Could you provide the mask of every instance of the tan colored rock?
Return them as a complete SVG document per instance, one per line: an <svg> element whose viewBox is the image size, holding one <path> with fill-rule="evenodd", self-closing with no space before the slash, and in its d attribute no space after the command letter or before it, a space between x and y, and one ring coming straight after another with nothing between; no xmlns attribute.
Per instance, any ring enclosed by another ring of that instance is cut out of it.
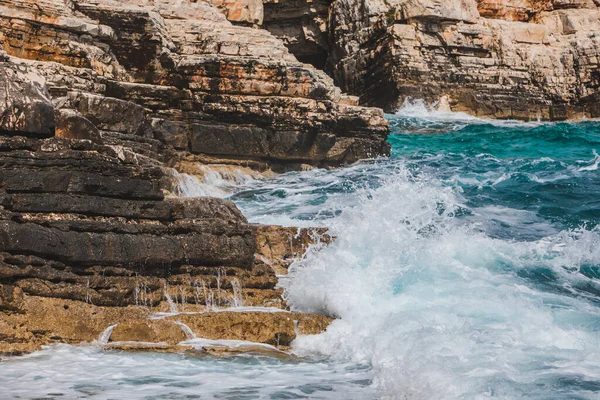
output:
<svg viewBox="0 0 600 400"><path fill-rule="evenodd" d="M104 349L111 350L117 350L131 352L142 352L165 353L185 353L188 355L196 355L201 356L206 353L202 350L198 350L191 346L179 345L172 345L165 343L141 342L137 342L112 342L103 346Z"/></svg>
<svg viewBox="0 0 600 400"><path fill-rule="evenodd" d="M600 10L580 10L570 9L547 13L542 13L537 17L536 22L545 26L555 34L564 35L568 35L586 32L593 32L600 31Z"/></svg>
<svg viewBox="0 0 600 400"><path fill-rule="evenodd" d="M289 265L303 256L310 246L318 243L323 244L328 244L332 241L332 237L328 234L326 228L303 228L272 226L259 226L257 229L257 251L258 261L262 261L272 268L279 275L286 275Z"/></svg>
<svg viewBox="0 0 600 400"><path fill-rule="evenodd" d="M478 0L477 2L479 14L484 18L503 19L510 21L520 21L527 22L538 13L554 9L553 8L553 2L550 0Z"/></svg>
<svg viewBox="0 0 600 400"><path fill-rule="evenodd" d="M180 326L171 321L160 319L156 320L145 319L141 320L129 320L116 326L113 330L109 340L112 342L133 342L156 343L165 343L169 345L176 345L186 339L186 335Z"/></svg>
<svg viewBox="0 0 600 400"><path fill-rule="evenodd" d="M476 0L393 0L388 3L389 9L388 13L393 13L396 20L424 19L464 21L472 23L477 22L479 15L477 8Z"/></svg>
<svg viewBox="0 0 600 400"><path fill-rule="evenodd" d="M318 334L325 330L332 319L321 315L283 312L219 312L215 313L193 314L183 314L166 318L169 320L181 322L188 326L197 337L215 340L223 339L228 340L241 340L278 346L289 346L298 334Z"/></svg>
<svg viewBox="0 0 600 400"><path fill-rule="evenodd" d="M464 111L481 117L554 120L598 116L596 80L600 47L593 38L597 35L599 21L595 5L585 4L592 9L564 9L549 11L560 7L553 3L497 2L493 13L482 12L490 2L479 2L479 9L486 18L473 18L472 5L459 5L456 20L443 20L434 14L426 15L422 10L426 3L412 6L410 2L401 4L420 17L408 19L390 5L359 0L344 1L338 0L333 3L329 30L334 36L332 54L333 73L343 90L359 95L362 103L382 107L390 111L400 107L406 99L422 99L432 105L445 101L453 111ZM462 11L472 16L460 16Z"/></svg>
<svg viewBox="0 0 600 400"><path fill-rule="evenodd" d="M221 174L233 173L231 165L256 167L264 171L318 165L336 165L386 153L387 125L380 110L358 107L356 99L342 94L328 75L294 59L280 40L265 31L232 25L213 5L175 0L135 0L125 3L111 0L30 0L0 1L0 43L10 57L0 60L0 145L0 353L13 354L32 351L50 343L89 343L129 350L184 351L190 347L178 346L190 333L175 318L155 319L157 312L167 312L185 320L194 311L192 325L212 339L234 338L287 347L297 332L316 333L324 329L331 319L321 316L289 313L213 312L224 307L255 306L285 308L275 270L301 256L311 241L309 230L261 232L262 244L258 255L255 225L250 225L231 201L213 198L180 198L172 196L173 164L191 173L190 163L215 162ZM224 351L216 344L210 352Z"/></svg>
<svg viewBox="0 0 600 400"><path fill-rule="evenodd" d="M263 4L262 0L209 0L208 2L222 12L229 21L236 23L243 23L253 25L261 25L263 21Z"/></svg>
<svg viewBox="0 0 600 400"><path fill-rule="evenodd" d="M77 112L73 110L63 109L64 110L59 110L56 116L56 124L55 135L58 137L72 139L82 139L89 140L96 143L101 143L102 141L100 133L94 124Z"/></svg>
<svg viewBox="0 0 600 400"><path fill-rule="evenodd" d="M2 338L0 342L0 354L5 354L19 352L28 352L39 349L43 345L54 343L64 343L77 344L97 340L102 332L110 326L132 319L140 319L149 315L148 309L137 307L99 307L79 301L26 296L18 312L0 312L0 334Z"/></svg>
<svg viewBox="0 0 600 400"><path fill-rule="evenodd" d="M55 100L58 107L77 111L101 130L106 144L131 147L140 154L175 164L178 157L192 154L222 163L231 160L273 164L276 169L289 168L295 164L336 165L390 152L385 140L388 129L382 114L377 110L342 106L340 102L349 103L326 74L296 60L280 40L263 30L233 25L214 6L207 3L169 0L137 0L126 3L110 0L81 0L64 7L62 0L37 1L0 2L0 43L11 56L37 61L34 65L46 79L52 94L66 101ZM261 23L262 1L224 1L216 3L229 18L241 23ZM119 100L123 105L136 103L146 111L142 119L126 111L132 107L117 107ZM91 115L73 103L74 99L94 99L89 103L95 111ZM114 122L104 123L111 114L120 116L129 130L125 131ZM102 121L95 119L105 107L106 111Z"/></svg>

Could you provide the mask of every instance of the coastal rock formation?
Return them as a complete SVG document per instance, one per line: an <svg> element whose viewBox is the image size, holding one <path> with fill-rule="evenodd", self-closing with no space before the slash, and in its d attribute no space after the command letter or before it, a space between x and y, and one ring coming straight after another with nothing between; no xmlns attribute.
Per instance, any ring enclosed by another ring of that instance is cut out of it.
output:
<svg viewBox="0 0 600 400"><path fill-rule="evenodd" d="M199 347L186 344L191 337L200 337L203 349L223 352L222 339L240 344L275 350L287 348L296 335L318 333L327 327L330 317L288 312L276 276L287 273L287 266L323 234L323 230L255 226L249 223L232 202L213 198L183 198L175 196L180 173L203 174L211 163L224 170L235 166L264 171L338 165L388 153L387 126L381 110L358 107L355 98L343 95L327 74L297 60L278 39L266 31L252 28L263 23L263 2L241 1L134 0L125 3L111 0L0 0L0 277L0 354L17 354L33 351L46 344L91 342L114 349L176 351Z"/></svg>
<svg viewBox="0 0 600 400"><path fill-rule="evenodd" d="M284 348L295 336L294 321L301 321L306 333L319 333L330 319L322 316L281 312L260 319L264 323L257 327L258 317L250 311L227 318L221 317L221 308L251 306L285 308L274 267L262 260L257 234L274 248L281 248L300 240L304 247L311 241L308 230L252 226L231 201L213 198L183 198L171 196L174 172L162 161L170 154L168 145L139 133L148 121L145 109L133 102L86 93L69 93L63 98L52 98L37 63L17 63L11 58L0 66L0 131L0 354L15 354L32 351L45 344L102 341L101 334L112 325L121 325L114 337L129 341L162 341L166 335L171 342L187 337L176 315L180 312L196 312L195 317L184 317L198 333L216 341L235 320L235 330L247 340L263 341ZM172 315L161 322L147 322L161 311ZM149 336L149 329L125 329L128 325L155 328L155 336ZM301 249L291 247L289 257L301 257ZM278 254L270 254L270 261L278 263ZM223 325L207 327L207 319ZM77 75L64 75L75 80Z"/></svg>
<svg viewBox="0 0 600 400"><path fill-rule="evenodd" d="M359 19L354 14L357 9L355 2L335 1L330 27L336 48L332 53L333 71L343 89L359 94L364 103L392 109L400 106L406 98L422 98L431 103L445 98L452 110L470 112L479 116L524 119L561 119L585 116L597 116L596 96L598 88L598 44L595 38L598 34L598 9L580 10L563 9L537 12L531 7L528 23L480 17L475 1L451 1L444 3L430 3L393 2L389 5L367 2ZM593 20L593 24L569 22L567 31L562 28L564 19L577 21L582 18ZM510 16L508 12L492 14L483 12L484 16ZM480 11L484 3L479 2Z"/></svg>
<svg viewBox="0 0 600 400"><path fill-rule="evenodd" d="M326 69L329 50L328 35L327 29L330 0L318 0L314 1L300 0L263 0L264 6L264 16L262 26L283 41L292 54L302 62L310 63L317 68Z"/></svg>
<svg viewBox="0 0 600 400"><path fill-rule="evenodd" d="M402 106L406 99L423 99L429 104L437 103L454 111L465 111L481 117L556 120L585 117L598 117L599 64L600 10L595 2L586 0L525 0L521 1L477 0L414 1L408 0L334 0L329 7L327 25L319 29L327 36L326 67L342 90L360 97L360 103L392 111ZM270 24L266 13L264 26L288 43L289 50L301 58L308 47L301 44L306 25L314 12L305 11L302 18L282 18L289 27L281 28L283 22ZM285 14L291 2L281 1L264 5L271 15ZM318 10L311 1L292 2L303 5L305 9ZM328 14L320 12L321 19Z"/></svg>
<svg viewBox="0 0 600 400"><path fill-rule="evenodd" d="M261 23L262 8L253 2L194 2L175 0L136 0L125 3L112 0L6 0L0 2L0 43L8 55L28 60L46 80L56 109L63 112L63 124L85 124L81 117L93 123L106 144L126 144L143 154L174 165L182 158L205 163L234 163L260 168L290 169L303 164L329 166L387 154L390 149L385 140L389 128L380 110L358 107L354 99L343 94L325 73L295 59L281 41L266 31L238 25ZM94 111L96 120L90 120L90 110Z"/></svg>

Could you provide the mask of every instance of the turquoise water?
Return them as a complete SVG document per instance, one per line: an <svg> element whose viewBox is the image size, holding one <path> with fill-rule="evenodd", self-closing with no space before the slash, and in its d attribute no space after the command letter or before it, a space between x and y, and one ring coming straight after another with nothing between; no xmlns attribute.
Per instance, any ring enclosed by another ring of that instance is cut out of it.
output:
<svg viewBox="0 0 600 400"><path fill-rule="evenodd" d="M481 398L600 399L600 232L597 227L600 220L599 122L562 123L550 124L482 121L465 115L432 112L419 108L390 116L392 157L333 171L317 171L289 174L259 184L232 196L253 221L329 226L337 239L334 244L293 265L291 277L284 282L289 303L298 310L328 313L340 317L323 335L296 340L295 349L299 355L324 354L333 359L354 361L372 366L375 398L410 399L466 399Z"/></svg>
<svg viewBox="0 0 600 400"><path fill-rule="evenodd" d="M9 396L63 398L76 394L86 398L116 398L125 391L130 398L188 398L475 399L600 399L600 156L600 122L558 123L551 124L484 121L461 114L432 112L417 104L390 116L392 157L367 161L341 169L294 172L263 180L241 179L239 185L223 188L253 222L308 226L328 226L336 241L323 249L316 246L281 279L289 305L295 310L325 313L339 317L324 334L300 337L292 345L300 360L275 359L261 356L225 359L191 358L186 356L127 354L63 346L0 365L0 381Z"/></svg>
<svg viewBox="0 0 600 400"><path fill-rule="evenodd" d="M393 145L393 157L406 159L410 168L421 169L442 180L447 184L455 184L461 187L468 207L475 208L488 206L505 207L534 212L537 216L551 222L559 229L573 229L581 226L594 227L600 222L600 177L597 170L599 158L595 150L600 148L600 122L595 122L496 126L484 123L464 126L451 133L439 135L393 135L390 140ZM393 130L399 132L405 132L406 120L392 119ZM515 233L499 230L499 234L511 237Z"/></svg>

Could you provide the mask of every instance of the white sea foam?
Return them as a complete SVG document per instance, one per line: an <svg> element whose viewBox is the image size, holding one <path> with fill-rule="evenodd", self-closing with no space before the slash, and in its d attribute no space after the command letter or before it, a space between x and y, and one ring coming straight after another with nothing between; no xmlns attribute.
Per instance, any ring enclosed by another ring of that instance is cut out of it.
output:
<svg viewBox="0 0 600 400"><path fill-rule="evenodd" d="M203 165L198 165L196 168L198 172L198 176L178 172L173 170L174 177L177 181L177 185L176 190L178 195L182 197L215 197L224 198L239 190L245 186L253 183L259 175L258 173L252 173L244 169L229 166L215 165L211 166Z"/></svg>
<svg viewBox="0 0 600 400"><path fill-rule="evenodd" d="M0 364L0 380L2 387L0 399L14 399L18 398L77 399L239 399L251 398L284 399L294 398L363 400L373 398L369 385L370 373L368 369L352 364L253 356L224 357L220 358L171 354L107 351L101 351L96 348L59 345Z"/></svg>
<svg viewBox="0 0 600 400"><path fill-rule="evenodd" d="M531 121L503 120L479 118L463 112L456 112L450 111L449 107L444 100L428 104L424 100L420 99L407 98L399 109L393 114L387 115L392 122L399 119L408 124L415 123L412 131L416 133L423 133L441 131L446 132L459 130L469 125L476 125L487 124L499 127L535 127L551 123L541 122L539 120Z"/></svg>
<svg viewBox="0 0 600 400"><path fill-rule="evenodd" d="M592 165L587 166L579 168L578 172L579 171L594 171L598 170L600 162L600 156L594 149L593 153L595 157L593 161Z"/></svg>
<svg viewBox="0 0 600 400"><path fill-rule="evenodd" d="M452 190L426 178L417 179L403 169L376 190L364 190L360 206L345 208L341 216L331 221L331 231L337 238L333 244L295 263L285 284L288 303L296 310L328 313L339 317L322 335L300 337L294 343L294 350L301 355L320 353L336 359L367 363L373 366L378 397L392 399L514 398L524 396L547 398L549 385L557 396L587 396L576 382L600 380L600 313L593 293L600 290L599 282L578 273L584 265L600 265L600 235L595 231L561 232L533 242L520 242L492 239L453 215L460 202Z"/></svg>

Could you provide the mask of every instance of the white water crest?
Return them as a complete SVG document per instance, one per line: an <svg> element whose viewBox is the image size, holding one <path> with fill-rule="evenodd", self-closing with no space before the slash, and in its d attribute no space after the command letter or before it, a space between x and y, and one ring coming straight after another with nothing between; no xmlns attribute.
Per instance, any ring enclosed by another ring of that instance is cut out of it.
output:
<svg viewBox="0 0 600 400"><path fill-rule="evenodd" d="M177 195L184 197L216 197L223 198L229 196L243 187L251 184L260 177L259 173L249 171L245 169L222 165L213 165L211 166L198 164L196 168L198 172L198 176L178 172L173 169L173 175L177 182L176 191Z"/></svg>
<svg viewBox="0 0 600 400"><path fill-rule="evenodd" d="M399 109L395 113L387 116L393 121L399 119L403 125L413 133L436 133L460 130L469 125L475 125L488 124L500 127L529 126L533 127L551 123L545 123L538 120L532 121L502 120L481 118L462 112L454 112L450 110L447 99L443 98L436 102L429 104L420 99L407 98Z"/></svg>
<svg viewBox="0 0 600 400"><path fill-rule="evenodd" d="M595 157L592 164L584 167L579 168L578 172L579 171L594 171L598 170L600 162L600 156L594 149L593 153Z"/></svg>
<svg viewBox="0 0 600 400"><path fill-rule="evenodd" d="M550 390L557 398L588 398L582 387L600 381L600 310L597 303L600 283L579 273L582 266L600 264L600 235L598 231L559 232L536 241L522 242L489 238L467 219L454 218L462 203L455 190L425 176L416 179L407 169L401 168L377 189L358 191L360 205L343 208L340 216L329 221L330 231L337 239L329 246L310 253L291 267L289 278L284 281L287 300L294 310L325 313L339 317L322 335L301 336L292 344L298 355L322 354L337 360L369 364L373 367L378 399L421 399L546 398Z"/></svg>

